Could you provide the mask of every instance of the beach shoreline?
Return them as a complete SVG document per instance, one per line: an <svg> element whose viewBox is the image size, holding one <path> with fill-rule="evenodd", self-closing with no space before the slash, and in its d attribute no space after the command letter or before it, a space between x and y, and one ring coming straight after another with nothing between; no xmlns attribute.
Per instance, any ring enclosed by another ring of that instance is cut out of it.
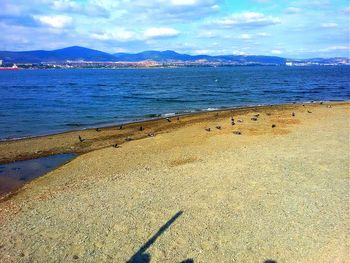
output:
<svg viewBox="0 0 350 263"><path fill-rule="evenodd" d="M285 104L255 106L221 109L209 111L194 112L176 115L175 116L163 117L126 123L122 124L76 130L66 131L58 133L6 140L0 141L0 164L4 164L12 162L33 159L57 154L68 153L82 154L91 151L115 145L124 143L127 138L137 139L146 138L149 133L156 134L170 131L188 124L195 122L208 120L218 113L221 115L217 118L222 118L237 114L247 113L251 111L255 111L296 109L303 107L313 107L321 103L325 105L347 104L347 101L337 102L328 102L312 102ZM82 139L86 139L84 143L79 141L79 135ZM142 131L138 130L141 126L146 129ZM167 122L168 118L173 122ZM181 118L179 122L176 118ZM119 130L120 126L124 129Z"/></svg>
<svg viewBox="0 0 350 263"><path fill-rule="evenodd" d="M349 102L276 106L235 111L211 112L180 118L162 119L140 131L140 124L131 125L115 135L120 130L102 131L89 131L84 137L98 135L89 149L72 161L27 184L13 195L0 202L0 241L0 261L63 261L80 260L125 262L131 259L141 259L147 253L152 261L167 262L179 262L190 258L197 262L209 262L234 260L238 262L263 262L270 259L279 262L348 262L350 245L349 204ZM118 137L123 143L128 135L135 139L121 144L116 148L111 145ZM66 134L53 139L57 143L71 138ZM46 144L49 138L40 138L35 144ZM147 133L155 131L155 136L149 137ZM71 137L77 141L77 133ZM100 149L95 146L100 141Z"/></svg>

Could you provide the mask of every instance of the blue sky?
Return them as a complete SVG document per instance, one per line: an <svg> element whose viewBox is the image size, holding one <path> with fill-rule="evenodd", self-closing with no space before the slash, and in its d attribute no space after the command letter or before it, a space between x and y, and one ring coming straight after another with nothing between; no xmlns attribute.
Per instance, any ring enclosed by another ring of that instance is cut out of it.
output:
<svg viewBox="0 0 350 263"><path fill-rule="evenodd" d="M0 0L0 50L30 50L43 49L48 50L76 45L92 48L112 53L119 52L137 52L147 50L174 50L181 53L196 54L241 54L274 55L297 58L318 57L349 56L349 23L350 9L348 1L342 0L297 0L293 1L281 0L248 0L244 1L230 0L120 0Z"/></svg>

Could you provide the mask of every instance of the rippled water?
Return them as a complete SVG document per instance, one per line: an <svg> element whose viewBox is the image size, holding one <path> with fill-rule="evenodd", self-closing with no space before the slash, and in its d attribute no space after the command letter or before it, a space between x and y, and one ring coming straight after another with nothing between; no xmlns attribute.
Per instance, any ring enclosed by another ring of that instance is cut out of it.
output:
<svg viewBox="0 0 350 263"><path fill-rule="evenodd" d="M283 67L255 66L252 67L188 68L126 69L114 69L34 70L0 71L0 139L14 138L60 132L68 130L102 126L156 117L162 115L187 112L209 109L255 105L327 100L350 100L349 83L350 67L346 66L298 67Z"/></svg>

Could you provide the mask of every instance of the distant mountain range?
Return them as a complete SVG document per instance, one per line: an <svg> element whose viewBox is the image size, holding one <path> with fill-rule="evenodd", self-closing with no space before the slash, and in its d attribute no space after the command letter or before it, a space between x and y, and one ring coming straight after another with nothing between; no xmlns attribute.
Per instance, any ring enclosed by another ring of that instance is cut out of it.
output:
<svg viewBox="0 0 350 263"><path fill-rule="evenodd" d="M272 64L283 65L287 62L307 63L308 62L326 64L338 63L345 60L349 62L349 58L319 58L296 60L276 56L230 55L211 56L207 55L196 55L180 54L174 51L169 50L165 51L146 51L134 54L128 53L119 53L111 54L87 48L75 46L49 51L40 50L32 51L0 51L0 60L6 63L64 63L68 61L83 61L106 62L118 62L122 61L127 62L137 62L149 60L161 63L168 63L181 61L184 62L207 62L230 63L245 64L249 63L266 64Z"/></svg>

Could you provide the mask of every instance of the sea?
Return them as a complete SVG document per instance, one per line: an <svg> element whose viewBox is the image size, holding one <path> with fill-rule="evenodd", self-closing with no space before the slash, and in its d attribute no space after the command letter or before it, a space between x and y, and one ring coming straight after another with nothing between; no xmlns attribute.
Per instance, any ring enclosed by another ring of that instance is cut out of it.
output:
<svg viewBox="0 0 350 263"><path fill-rule="evenodd" d="M350 100L350 66L320 66L298 67L276 66L236 66L234 67L198 67L176 68L118 69L69 69L0 71L0 140L5 140L57 133L66 131L106 126L186 113L238 107L287 103L318 101L341 101Z"/></svg>

